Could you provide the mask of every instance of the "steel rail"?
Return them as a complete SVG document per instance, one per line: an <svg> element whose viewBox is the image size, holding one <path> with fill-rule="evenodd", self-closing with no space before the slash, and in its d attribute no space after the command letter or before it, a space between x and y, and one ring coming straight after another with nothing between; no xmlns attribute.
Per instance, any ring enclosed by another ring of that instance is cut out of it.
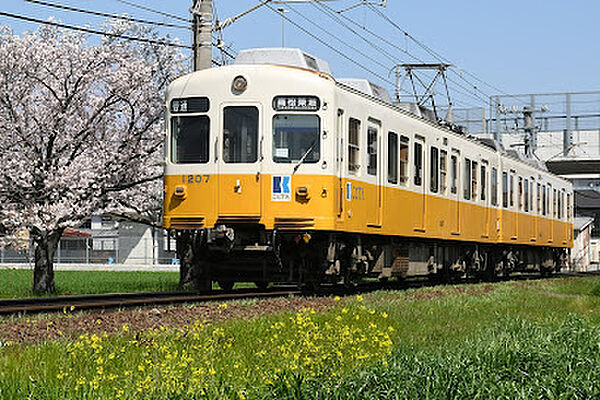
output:
<svg viewBox="0 0 600 400"><path fill-rule="evenodd" d="M183 303L221 301L239 299L270 298L292 296L301 294L300 290L292 289L273 288L266 290L258 290L243 289L228 291L198 293L180 292L111 293L106 294L26 298L14 299L0 299L0 315L9 315L46 312L77 311L103 308L103 309Z"/></svg>

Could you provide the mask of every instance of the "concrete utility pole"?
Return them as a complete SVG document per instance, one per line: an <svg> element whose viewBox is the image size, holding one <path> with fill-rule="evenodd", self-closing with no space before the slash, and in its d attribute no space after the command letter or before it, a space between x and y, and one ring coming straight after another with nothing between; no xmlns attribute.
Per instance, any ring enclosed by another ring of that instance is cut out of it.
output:
<svg viewBox="0 0 600 400"><path fill-rule="evenodd" d="M193 0L193 5L190 11L192 15L193 57L193 71L211 68L212 64L212 21L213 15L212 8L212 0Z"/></svg>

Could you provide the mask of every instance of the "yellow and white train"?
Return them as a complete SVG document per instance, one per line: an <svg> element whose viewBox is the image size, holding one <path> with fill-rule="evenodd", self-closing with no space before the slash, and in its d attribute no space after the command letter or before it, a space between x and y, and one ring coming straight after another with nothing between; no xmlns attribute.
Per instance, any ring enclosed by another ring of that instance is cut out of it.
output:
<svg viewBox="0 0 600 400"><path fill-rule="evenodd" d="M418 115L422 110L391 102L385 90L365 80L334 79L325 62L296 49L259 49L242 51L233 65L195 72L176 79L169 87L167 95L167 153L164 181L164 227L188 236L194 252L188 262L199 264L199 283L206 286L213 280L228 288L236 281L255 281L259 285L281 281L311 284L329 281L349 283L367 275L382 278L422 275L481 275L489 277L517 270L549 272L563 266L573 242L573 192L571 183L549 172L542 166L506 151L492 141L484 142L453 131L433 120Z"/></svg>

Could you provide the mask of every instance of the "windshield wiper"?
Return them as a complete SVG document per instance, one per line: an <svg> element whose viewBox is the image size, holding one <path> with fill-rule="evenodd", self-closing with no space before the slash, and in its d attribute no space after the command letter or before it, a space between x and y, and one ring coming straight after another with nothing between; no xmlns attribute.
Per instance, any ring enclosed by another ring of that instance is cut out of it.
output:
<svg viewBox="0 0 600 400"><path fill-rule="evenodd" d="M306 152L303 155L295 166L293 170L292 175L296 173L296 172L302 163L303 164L305 160L310 153L313 149L317 143L318 139L318 138L313 141L313 142Z"/></svg>

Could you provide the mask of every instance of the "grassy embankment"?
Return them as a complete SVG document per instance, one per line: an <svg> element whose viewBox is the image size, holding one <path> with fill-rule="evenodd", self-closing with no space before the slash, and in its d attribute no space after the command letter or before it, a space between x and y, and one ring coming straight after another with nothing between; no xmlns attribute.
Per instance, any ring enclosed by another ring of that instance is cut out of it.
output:
<svg viewBox="0 0 600 400"><path fill-rule="evenodd" d="M55 283L58 295L92 294L99 293L162 291L178 290L179 272L156 272L104 271L55 271ZM33 270L0 269L0 298L16 298L33 296L32 289Z"/></svg>
<svg viewBox="0 0 600 400"><path fill-rule="evenodd" d="M600 278L570 278L539 281L428 288L398 292L377 292L360 298L342 299L338 305L323 313L302 312L270 315L247 321L231 321L208 325L201 322L175 330L158 330L134 333L126 325L121 334L109 337L85 335L57 342L33 345L6 345L0 349L0 398L62 399L67 398L109 399L116 398L141 399L248 398L349 399L412 398L460 399L469 398L599 398L600 391Z"/></svg>

